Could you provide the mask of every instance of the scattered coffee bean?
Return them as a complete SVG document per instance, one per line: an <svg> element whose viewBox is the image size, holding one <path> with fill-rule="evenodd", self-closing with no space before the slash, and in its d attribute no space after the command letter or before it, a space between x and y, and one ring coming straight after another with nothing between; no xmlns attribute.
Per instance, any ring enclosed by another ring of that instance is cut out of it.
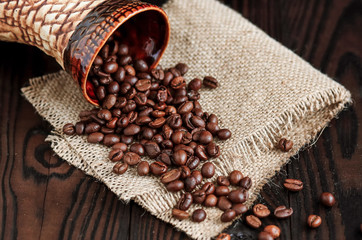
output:
<svg viewBox="0 0 362 240"><path fill-rule="evenodd" d="M202 187L201 189L205 191L206 195L213 194L215 192L215 188L214 184L210 182L206 182Z"/></svg>
<svg viewBox="0 0 362 240"><path fill-rule="evenodd" d="M264 229L263 231L269 233L272 237L274 239L278 238L280 235L281 231L279 227L275 225L267 225Z"/></svg>
<svg viewBox="0 0 362 240"><path fill-rule="evenodd" d="M250 227L255 228L259 228L262 224L261 220L257 217L253 215L250 215L246 216L246 222Z"/></svg>
<svg viewBox="0 0 362 240"><path fill-rule="evenodd" d="M202 209L198 209L194 211L192 215L192 221L197 222L201 222L205 220L206 218L206 212Z"/></svg>
<svg viewBox="0 0 362 240"><path fill-rule="evenodd" d="M179 169L173 169L163 174L160 178L161 182L165 184L166 184L179 179L181 175L181 173Z"/></svg>
<svg viewBox="0 0 362 240"><path fill-rule="evenodd" d="M141 156L145 155L145 151L143 145L138 143L135 143L130 146L130 151L135 153Z"/></svg>
<svg viewBox="0 0 362 240"><path fill-rule="evenodd" d="M226 196L230 193L230 189L226 186L219 186L217 187L216 187L215 191L215 195L218 196Z"/></svg>
<svg viewBox="0 0 362 240"><path fill-rule="evenodd" d="M254 215L258 217L259 218L264 218L270 215L270 211L267 206L266 206L262 204L256 204L255 206L254 204L253 211Z"/></svg>
<svg viewBox="0 0 362 240"><path fill-rule="evenodd" d="M246 213L248 209L247 209L246 205L245 205L241 203L236 203L238 204L233 204L232 208L230 209L233 209L236 213L236 215L240 215L245 213L245 211Z"/></svg>
<svg viewBox="0 0 362 240"><path fill-rule="evenodd" d="M321 217L317 215L309 215L307 221L308 226L312 228L317 228L321 225L322 221Z"/></svg>
<svg viewBox="0 0 362 240"><path fill-rule="evenodd" d="M230 138L231 137L231 133L230 130L226 129L220 129L217 133L217 137L221 140L226 140Z"/></svg>
<svg viewBox="0 0 362 240"><path fill-rule="evenodd" d="M320 198L320 202L324 205L328 207L332 207L335 203L335 198L332 194L328 192L325 192L321 194Z"/></svg>
<svg viewBox="0 0 362 240"><path fill-rule="evenodd" d="M112 148L113 149L119 149L124 152L127 151L127 145L123 143L117 143L113 145Z"/></svg>
<svg viewBox="0 0 362 240"><path fill-rule="evenodd" d="M231 236L229 234L225 233L220 233L222 234L219 234L215 240L231 240Z"/></svg>
<svg viewBox="0 0 362 240"><path fill-rule="evenodd" d="M103 140L104 136L104 134L99 132L96 132L89 134L87 138L87 141L90 143L99 143Z"/></svg>
<svg viewBox="0 0 362 240"><path fill-rule="evenodd" d="M218 176L217 179L217 184L221 186L229 186L230 184L230 183L229 179L225 176Z"/></svg>
<svg viewBox="0 0 362 240"><path fill-rule="evenodd" d="M207 77L204 77L203 81L203 85L206 87L214 89L218 87L219 85L218 81L213 77L209 76L205 76Z"/></svg>
<svg viewBox="0 0 362 240"><path fill-rule="evenodd" d="M293 209L291 208L286 208L286 206L281 206L277 207L274 211L274 214L276 218L282 219L290 217L293 213Z"/></svg>
<svg viewBox="0 0 362 240"><path fill-rule="evenodd" d="M72 123L69 123L65 124L63 128L63 132L67 135L73 135L75 132L75 128L73 124Z"/></svg>
<svg viewBox="0 0 362 240"><path fill-rule="evenodd" d="M114 166L113 168L113 172L117 174L123 174L127 171L128 167L128 164L126 163L121 162L117 162Z"/></svg>
<svg viewBox="0 0 362 240"><path fill-rule="evenodd" d="M183 182L180 180L176 180L171 182L166 185L166 189L171 192L177 192L183 189L184 189L184 182Z"/></svg>
<svg viewBox="0 0 362 240"><path fill-rule="evenodd" d="M232 206L232 205L231 201L227 200L229 199L224 196L222 196L218 198L218 200L217 204L218 208L224 211L231 208Z"/></svg>
<svg viewBox="0 0 362 240"><path fill-rule="evenodd" d="M258 236L258 240L272 240L274 239L270 233L263 231L259 233Z"/></svg>
<svg viewBox="0 0 362 240"><path fill-rule="evenodd" d="M247 190L249 190L251 188L252 184L252 180L248 177L245 177L241 179L239 185L241 187Z"/></svg>
<svg viewBox="0 0 362 240"><path fill-rule="evenodd" d="M202 173L198 170L194 170L193 172L192 170L191 176L195 178L196 182L196 185L198 185L202 182L203 178Z"/></svg>
<svg viewBox="0 0 362 240"><path fill-rule="evenodd" d="M148 174L150 170L149 163L145 161L141 161L137 166L137 171L138 175L143 176L149 175Z"/></svg>
<svg viewBox="0 0 362 240"><path fill-rule="evenodd" d="M157 175L161 175L166 172L168 168L167 165L166 165L162 162L157 161L150 164L150 170L152 174Z"/></svg>
<svg viewBox="0 0 362 240"><path fill-rule="evenodd" d="M295 191L299 191L303 189L303 182L299 180L295 179L285 179L284 184L283 184L286 189L290 191L297 192Z"/></svg>
<svg viewBox="0 0 362 240"><path fill-rule="evenodd" d="M193 202L198 204L202 204L205 200L206 196L206 194L204 190L200 189L201 190L197 190L192 193L193 198Z"/></svg>
<svg viewBox="0 0 362 240"><path fill-rule="evenodd" d="M232 171L229 175L229 179L231 184L236 186L236 184L237 186L243 177L243 174L239 171L237 170Z"/></svg>
<svg viewBox="0 0 362 240"><path fill-rule="evenodd" d="M239 189L235 190L232 190L228 195L228 199L234 203L243 203L247 200L248 196L248 192L244 189ZM254 214L256 215L255 212ZM257 216L259 217L258 214Z"/></svg>
<svg viewBox="0 0 362 240"><path fill-rule="evenodd" d="M185 211L178 209L174 208L172 211L172 216L177 219L179 220L183 220L188 218L189 216L189 214Z"/></svg>
<svg viewBox="0 0 362 240"><path fill-rule="evenodd" d="M285 152L287 152L291 150L293 146L293 142L284 138L281 138L278 143L277 147L281 150Z"/></svg>
<svg viewBox="0 0 362 240"><path fill-rule="evenodd" d="M118 149L114 149L110 151L109 155L109 159L114 162L116 162L121 160L123 156L124 155L122 150Z"/></svg>
<svg viewBox="0 0 362 240"><path fill-rule="evenodd" d="M208 196L207 194L205 201L204 200L204 205L208 207L212 207L216 206L218 202L218 198L213 194L209 194Z"/></svg>
<svg viewBox="0 0 362 240"><path fill-rule="evenodd" d="M229 222L233 220L236 216L236 212L232 209L227 209L221 216L221 218L220 218L222 222Z"/></svg>
<svg viewBox="0 0 362 240"><path fill-rule="evenodd" d="M179 200L176 206L177 209L184 210L184 211L188 210L193 202L192 194L187 192L183 194Z"/></svg>
<svg viewBox="0 0 362 240"><path fill-rule="evenodd" d="M214 164L210 162L206 162L202 167L201 170L202 176L206 178L212 178L215 173L215 168Z"/></svg>

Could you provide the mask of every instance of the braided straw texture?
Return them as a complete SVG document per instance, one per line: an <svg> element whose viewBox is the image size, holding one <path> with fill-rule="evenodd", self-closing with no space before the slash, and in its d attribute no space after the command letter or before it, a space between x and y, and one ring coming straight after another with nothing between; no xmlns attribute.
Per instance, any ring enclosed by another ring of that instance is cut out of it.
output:
<svg viewBox="0 0 362 240"><path fill-rule="evenodd" d="M0 40L5 41L10 41L28 44L38 47L47 54L53 56L63 68L63 52L68 43L69 39L77 26L92 9L105 0L61 0L9 0L7 1L0 1Z"/></svg>
<svg viewBox="0 0 362 240"><path fill-rule="evenodd" d="M200 102L204 110L219 116L221 127L228 127L233 134L231 139L218 143L222 149L222 155L217 159L212 159L216 166L216 175L225 175L236 168L251 178L254 184L250 191L250 198L247 203L249 207L257 196L263 185L303 146L310 143L337 113L341 111L351 100L351 95L344 87L322 74L292 52L276 42L237 13L214 0L172 0L163 7L170 19L171 29L171 39L161 63L164 67L170 67L180 61L189 64L190 70L186 77L190 79L207 75L215 76L220 81L220 87L213 90L202 90ZM173 225L195 239L210 239L232 223L222 223L220 219L221 211L215 208L205 208L208 216L204 222L194 223L190 220L179 221L171 217L171 210L178 200L180 193L169 193L156 177L151 176L139 177L134 168L119 177L111 172L113 164L107 158L109 149L103 146L87 143L84 137L63 135L62 128L65 123L78 121L78 111L93 107L84 100L72 79L64 71L31 80L29 87L23 88L24 95L35 107L38 112L54 126L54 132L47 138L58 155L70 163L103 182L121 199L126 201L133 199L157 217ZM273 147L282 136L294 141L294 148L286 154ZM203 206L195 205L189 210L190 214L195 209Z"/></svg>

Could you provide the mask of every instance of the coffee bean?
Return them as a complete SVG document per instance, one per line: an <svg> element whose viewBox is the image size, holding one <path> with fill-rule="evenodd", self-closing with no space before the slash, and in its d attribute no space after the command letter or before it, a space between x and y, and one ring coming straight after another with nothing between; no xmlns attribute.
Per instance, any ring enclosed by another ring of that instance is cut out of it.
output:
<svg viewBox="0 0 362 240"><path fill-rule="evenodd" d="M277 147L281 150L285 152L287 152L291 150L293 146L293 142L284 138L283 138L279 140Z"/></svg>
<svg viewBox="0 0 362 240"><path fill-rule="evenodd" d="M80 135L84 134L85 127L85 123L83 122L77 122L75 125L75 131L77 135Z"/></svg>
<svg viewBox="0 0 362 240"><path fill-rule="evenodd" d="M161 153L158 157L157 155L157 161L159 161L165 163L167 165L171 165L171 160L169 156L165 153Z"/></svg>
<svg viewBox="0 0 362 240"><path fill-rule="evenodd" d="M208 160L208 156L207 156L205 147L202 145L198 145L195 150L195 153L198 158L202 161L204 161Z"/></svg>
<svg viewBox="0 0 362 240"><path fill-rule="evenodd" d="M280 235L281 231L279 227L275 225L267 225L264 229L263 231L269 233L273 238L274 239L278 238Z"/></svg>
<svg viewBox="0 0 362 240"><path fill-rule="evenodd" d="M227 209L221 216L221 218L220 218L222 222L229 222L233 220L236 216L236 212L235 211L231 209Z"/></svg>
<svg viewBox="0 0 362 240"><path fill-rule="evenodd" d="M166 120L165 118L161 117L160 118L156 118L156 119L149 123L149 126L152 128L159 128L163 126L165 124Z"/></svg>
<svg viewBox="0 0 362 240"><path fill-rule="evenodd" d="M141 60L143 59L139 59L135 61L134 64L136 70L142 72L146 72L148 70L148 66L146 62L147 61Z"/></svg>
<svg viewBox="0 0 362 240"><path fill-rule="evenodd" d="M199 140L201 144L208 144L213 141L213 137L211 133L208 131L203 131L200 133Z"/></svg>
<svg viewBox="0 0 362 240"><path fill-rule="evenodd" d="M219 146L218 146L214 143L212 142L208 144L206 148L207 152L210 157L215 157L215 158L219 156L220 154L220 150Z"/></svg>
<svg viewBox="0 0 362 240"><path fill-rule="evenodd" d="M171 192L177 192L183 189L184 187L184 183L180 180L176 180L167 184L166 189Z"/></svg>
<svg viewBox="0 0 362 240"><path fill-rule="evenodd" d="M194 190L197 184L196 179L192 176L189 177L184 180L185 187L185 191L190 192Z"/></svg>
<svg viewBox="0 0 362 240"><path fill-rule="evenodd" d="M183 220L189 218L189 214L185 211L178 209L174 208L173 210L172 208L172 216L175 218L179 220Z"/></svg>
<svg viewBox="0 0 362 240"><path fill-rule="evenodd" d="M115 81L112 81L108 86L107 88L108 92L108 93L115 94L119 92L120 88L119 83Z"/></svg>
<svg viewBox="0 0 362 240"><path fill-rule="evenodd" d="M117 124L118 119L119 118L115 117L113 118L109 121L106 123L106 127L113 130L115 129ZM104 128L103 126L102 128Z"/></svg>
<svg viewBox="0 0 362 240"><path fill-rule="evenodd" d="M189 82L188 86L188 90L200 91L199 90L201 89L202 85L202 81L200 79L196 78L195 78Z"/></svg>
<svg viewBox="0 0 362 240"><path fill-rule="evenodd" d="M206 195L213 194L215 192L215 188L214 184L210 182L206 182L202 187L201 189L205 191Z"/></svg>
<svg viewBox="0 0 362 240"><path fill-rule="evenodd" d="M231 236L229 234L225 233L220 233L222 234L219 234L215 240L231 240Z"/></svg>
<svg viewBox="0 0 362 240"><path fill-rule="evenodd" d="M204 163L201 169L202 176L206 178L212 178L215 173L215 168L214 164L210 162L206 162L205 165Z"/></svg>
<svg viewBox="0 0 362 240"><path fill-rule="evenodd" d="M188 210L193 202L192 194L187 192L183 194L177 203L176 208L181 210L185 210L184 211Z"/></svg>
<svg viewBox="0 0 362 240"><path fill-rule="evenodd" d="M152 77L156 79L157 80L162 81L164 79L165 75L164 71L161 69L152 69L151 71Z"/></svg>
<svg viewBox="0 0 362 240"><path fill-rule="evenodd" d="M181 174L180 178L183 179L184 179L191 176L191 172L189 168L186 166L181 166L179 169L181 173Z"/></svg>
<svg viewBox="0 0 362 240"><path fill-rule="evenodd" d="M99 125L103 125L107 122L97 117L96 115L92 114L90 117L90 119L94 121L96 123L101 124Z"/></svg>
<svg viewBox="0 0 362 240"><path fill-rule="evenodd" d="M186 164L190 169L191 170L195 169L199 164L200 163L200 159L199 158L195 156L192 156L188 158Z"/></svg>
<svg viewBox="0 0 362 240"><path fill-rule="evenodd" d="M312 228L317 228L321 225L322 221L321 217L317 215L309 215L307 221L308 226Z"/></svg>
<svg viewBox="0 0 362 240"><path fill-rule="evenodd" d="M178 150L174 152L172 156L173 156L173 163L179 166L185 165L187 160L187 155L185 151L183 150Z"/></svg>
<svg viewBox="0 0 362 240"><path fill-rule="evenodd" d="M200 184L202 182L203 178L202 173L198 170L194 170L193 172L192 170L191 176L195 178L196 182L196 185Z"/></svg>
<svg viewBox="0 0 362 240"><path fill-rule="evenodd" d="M258 236L258 240L271 240L275 239L267 232L263 231L259 233Z"/></svg>
<svg viewBox="0 0 362 240"><path fill-rule="evenodd" d="M221 140L226 140L230 138L231 137L231 133L230 130L226 129L220 129L217 133L217 137Z"/></svg>
<svg viewBox="0 0 362 240"><path fill-rule="evenodd" d="M197 190L192 193L193 198L193 202L197 204L202 204L204 201L206 197L206 195L205 191L200 189L201 190Z"/></svg>
<svg viewBox="0 0 362 240"><path fill-rule="evenodd" d="M218 176L217 179L217 184L221 186L229 186L230 184L230 182L228 178L224 176Z"/></svg>
<svg viewBox="0 0 362 240"><path fill-rule="evenodd" d="M181 173L179 169L173 169L163 174L160 178L161 182L165 184L166 184L179 179L181 175Z"/></svg>
<svg viewBox="0 0 362 240"><path fill-rule="evenodd" d="M128 152L124 155L123 160L123 161L129 165L134 166L132 165L137 165L140 161L140 156L137 154L133 152Z"/></svg>
<svg viewBox="0 0 362 240"><path fill-rule="evenodd" d="M120 142L120 137L118 135L114 134L106 134L103 139L103 144L107 146L111 146L119 142Z"/></svg>
<svg viewBox="0 0 362 240"><path fill-rule="evenodd" d="M90 133L92 134L88 135L87 140L89 143L99 143L103 140L104 136L104 134L99 132L93 132L95 133Z"/></svg>
<svg viewBox="0 0 362 240"><path fill-rule="evenodd" d="M249 215L247 216L246 217L246 221L247 225L248 225L253 228L255 228L255 229L260 227L262 224L261 220L257 217L253 215Z"/></svg>
<svg viewBox="0 0 362 240"><path fill-rule="evenodd" d="M218 198L213 194L209 194L208 196L207 194L205 201L204 200L204 205L208 207L212 207L216 206L218 202Z"/></svg>
<svg viewBox="0 0 362 240"><path fill-rule="evenodd" d="M331 193L327 192L323 192L320 197L320 202L324 205L328 207L332 207L335 203L335 198Z"/></svg>
<svg viewBox="0 0 362 240"><path fill-rule="evenodd" d="M236 190L232 190L228 195L228 199L234 203L243 203L247 200L248 196L248 192L244 189L238 189ZM259 217L258 214L257 216Z"/></svg>
<svg viewBox="0 0 362 240"><path fill-rule="evenodd" d="M118 47L118 55L128 55L129 50L128 45L124 44L120 44Z"/></svg>
<svg viewBox="0 0 362 240"><path fill-rule="evenodd" d="M65 124L63 128L63 132L67 135L73 135L75 132L75 128L73 124L72 123L69 123Z"/></svg>
<svg viewBox="0 0 362 240"><path fill-rule="evenodd" d="M270 215L270 211L267 206L266 206L262 204L257 204L253 206L253 211L254 215L260 218L264 218Z"/></svg>
<svg viewBox="0 0 362 240"><path fill-rule="evenodd" d="M229 199L224 196L220 196L218 199L217 205L219 209L223 210L224 211L231 208L232 206L232 205L231 201L227 200Z"/></svg>
<svg viewBox="0 0 362 240"><path fill-rule="evenodd" d="M124 66L131 63L132 61L132 57L128 55L124 55L120 57L118 61L120 65L123 65Z"/></svg>
<svg viewBox="0 0 362 240"><path fill-rule="evenodd" d="M177 110L178 113L181 114L185 114L191 112L193 109L193 103L191 101L187 101L182 104L180 106Z"/></svg>
<svg viewBox="0 0 362 240"><path fill-rule="evenodd" d="M139 79L135 85L136 89L139 91L144 92L148 90L149 88L150 90L151 84L151 80L147 79L140 79L140 81Z"/></svg>
<svg viewBox="0 0 362 240"><path fill-rule="evenodd" d="M286 208L286 206L281 206L277 207L274 211L274 214L276 218L283 219L289 217L293 214L293 209L291 208Z"/></svg>
<svg viewBox="0 0 362 240"><path fill-rule="evenodd" d="M218 196L226 196L230 193L230 189L226 186L218 186L217 188L216 186L215 193Z"/></svg>
<svg viewBox="0 0 362 240"><path fill-rule="evenodd" d="M123 156L124 155L122 150L118 149L114 149L110 151L109 155L109 159L114 162L116 162L121 160Z"/></svg>
<svg viewBox="0 0 362 240"><path fill-rule="evenodd" d="M236 184L237 186L243 177L243 174L239 171L237 170L232 171L229 175L229 179L231 184L236 186Z"/></svg>
<svg viewBox="0 0 362 240"><path fill-rule="evenodd" d="M299 191L303 189L303 182L299 180L295 179L285 179L284 183L283 184L286 189L290 191L297 192L295 191Z"/></svg>
<svg viewBox="0 0 362 240"><path fill-rule="evenodd" d="M155 161L157 162L153 162L150 166L150 170L152 174L153 173L155 175L161 175L166 172L168 168L167 165L166 166L163 162Z"/></svg>
<svg viewBox="0 0 362 240"><path fill-rule="evenodd" d="M215 136L220 129L220 128L217 124L213 123L207 123L206 126L206 130L207 130Z"/></svg>
<svg viewBox="0 0 362 240"><path fill-rule="evenodd" d="M130 151L135 153L141 156L144 156L145 155L145 151L143 145L142 145L138 143L135 143L130 146Z"/></svg>
<svg viewBox="0 0 362 240"><path fill-rule="evenodd" d="M214 89L218 87L219 85L218 81L213 77L209 76L205 76L207 77L204 77L203 81L203 85L206 87Z"/></svg>
<svg viewBox="0 0 362 240"><path fill-rule="evenodd" d="M178 113L177 112L176 108L173 106L167 106L165 110L166 115L170 115Z"/></svg>
<svg viewBox="0 0 362 240"><path fill-rule="evenodd" d="M123 152L127 151L127 145L123 143L117 143L113 145L112 148L113 149L119 149L123 151Z"/></svg>
<svg viewBox="0 0 362 240"><path fill-rule="evenodd" d="M107 73L111 73L109 74L115 73L118 69L118 64L115 62L108 62L103 65L103 70Z"/></svg>
<svg viewBox="0 0 362 240"><path fill-rule="evenodd" d="M103 63L102 57L101 57L98 55L97 55L94 60L93 64L96 65L102 65Z"/></svg>
<svg viewBox="0 0 362 240"><path fill-rule="evenodd" d="M240 215L245 213L245 211L246 213L248 209L247 209L246 205L245 205L242 203L236 203L238 204L233 204L232 208L230 209L233 209L236 213L236 215Z"/></svg>
<svg viewBox="0 0 362 240"><path fill-rule="evenodd" d="M206 212L202 209L198 209L194 211L192 215L192 221L197 222L201 222L205 220L206 218Z"/></svg>
<svg viewBox="0 0 362 240"><path fill-rule="evenodd" d="M130 145L133 141L134 140L132 136L121 135L120 139L122 143L124 143L128 145Z"/></svg>
<svg viewBox="0 0 362 240"><path fill-rule="evenodd" d="M170 83L171 88L175 89L179 89L185 86L186 84L184 78L182 76L178 76L178 77L173 78Z"/></svg>
<svg viewBox="0 0 362 240"><path fill-rule="evenodd" d="M128 168L128 164L126 163L121 162L117 162L113 167L113 172L117 174L124 174L127 170Z"/></svg>
<svg viewBox="0 0 362 240"><path fill-rule="evenodd" d="M241 187L247 190L249 190L251 188L252 184L252 180L248 177L245 177L241 179L239 185Z"/></svg>
<svg viewBox="0 0 362 240"><path fill-rule="evenodd" d="M109 95L107 95L104 100L102 106L102 108L111 109L115 104L117 99L115 95L111 94Z"/></svg>
<svg viewBox="0 0 362 240"><path fill-rule="evenodd" d="M121 82L124 81L126 72L124 68L120 66L119 66L117 70L113 75L113 77L117 82Z"/></svg>
<svg viewBox="0 0 362 240"><path fill-rule="evenodd" d="M161 152L161 151L157 143L152 141L149 141L144 144L144 145L146 152L151 159L156 158Z"/></svg>
<svg viewBox="0 0 362 240"><path fill-rule="evenodd" d="M177 70L180 70L178 71L182 74L180 75L184 75L188 72L188 68L189 69L187 65L183 63L179 63L175 66Z"/></svg>
<svg viewBox="0 0 362 240"><path fill-rule="evenodd" d="M141 161L137 166L137 171L138 175L143 176L149 175L148 174L150 170L149 163L145 161Z"/></svg>

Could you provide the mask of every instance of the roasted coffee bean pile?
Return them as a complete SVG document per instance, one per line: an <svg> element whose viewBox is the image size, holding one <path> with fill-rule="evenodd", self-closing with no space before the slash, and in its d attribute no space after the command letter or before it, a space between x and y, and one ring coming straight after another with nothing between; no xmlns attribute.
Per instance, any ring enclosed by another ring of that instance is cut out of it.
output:
<svg viewBox="0 0 362 240"><path fill-rule="evenodd" d="M191 207L192 204L200 204L207 207L217 207L224 212L219 219L223 222L229 222L247 211L247 207L243 203L248 199L249 195L248 191L252 184L251 179L246 176L244 177L240 171L235 170L230 173L228 177L224 176L219 176L215 184L211 182L207 182L199 189L192 192L187 191L189 187L185 187L186 192L181 197L172 212L173 217L180 220L188 218L190 214L186 211ZM203 221L206 217L206 213L203 209L198 209L193 212L191 217L192 221L198 222ZM200 178L196 178L196 183L192 183L193 187L200 183L205 173L208 177L214 169L210 170L207 166L206 170L201 169ZM189 184L189 182L185 182L185 184Z"/></svg>
<svg viewBox="0 0 362 240"><path fill-rule="evenodd" d="M191 198L190 203L195 202L209 206L219 205L226 211L221 217L222 221L231 221L245 206L236 205L245 202L248 197L247 189L252 185L249 177L244 178L240 171L235 171L227 178L230 183L220 183L217 188L211 182L204 185L202 189L195 191L198 185L205 179L212 178L215 173L215 165L207 160L220 156L220 149L213 139L226 140L231 137L231 132L227 129L221 129L218 124L218 116L203 111L199 102L200 97L199 90L203 87L214 89L220 85L214 77L206 76L203 80L196 78L187 83L184 77L188 70L188 65L181 63L172 68L164 70L160 67L151 70L146 61L134 59L129 55L130 51L129 47L112 38L102 49L95 59L90 72L88 81L93 84L96 98L99 102L100 108L82 111L79 115L80 121L75 124L69 123L64 126L63 133L68 134L86 135L89 143L98 143L111 147L109 154L109 160L115 163L112 171L116 174L123 174L132 166L136 166L138 175L143 176L150 174L160 177L160 181L165 185L168 191L173 192L184 190ZM182 207L173 211L174 218L183 219L189 215L185 212L187 200ZM206 212L200 209L193 213L191 219L196 222L203 221L206 217ZM147 156L155 161L150 164L146 161L141 161L141 156ZM231 184L240 188L232 191L227 187ZM233 203L236 210L230 209Z"/></svg>
<svg viewBox="0 0 362 240"><path fill-rule="evenodd" d="M243 209L242 213L247 213L248 215L244 218L247 225L252 228L256 229L260 229L262 226L262 219L269 217L272 214L268 207L260 203L253 206L250 215L247 209ZM258 236L258 240L271 240L276 239L280 237L281 231L279 227L275 225L267 225L259 232ZM273 214L274 218L280 219L284 219L290 217L293 213L293 209L285 206L279 206L274 209ZM302 190L303 186L303 182L299 180L295 179L285 179L283 185L288 191L295 192ZM320 197L320 203L327 207L332 207L336 202L334 197L331 193L327 192L323 192ZM312 214L308 216L306 222L307 226L311 228L317 228L321 225L322 221L321 217L317 215ZM215 240L230 240L231 236L226 233L221 233ZM223 178L219 177L217 181L228 182L227 179ZM225 211L223 215L226 213Z"/></svg>

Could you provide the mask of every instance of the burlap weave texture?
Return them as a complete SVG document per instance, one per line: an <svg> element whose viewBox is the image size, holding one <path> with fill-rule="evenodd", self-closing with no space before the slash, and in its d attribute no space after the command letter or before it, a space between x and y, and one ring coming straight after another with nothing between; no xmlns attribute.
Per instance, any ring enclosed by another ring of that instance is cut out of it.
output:
<svg viewBox="0 0 362 240"><path fill-rule="evenodd" d="M225 175L236 168L252 178L254 184L250 192L249 205L254 201L263 185L303 146L309 143L328 122L351 101L350 93L341 85L322 74L292 52L276 42L237 13L214 0L172 0L163 7L169 16L171 27L171 39L160 65L166 67L172 66L178 62L185 62L191 67L185 78L190 79L207 75L215 76L220 81L220 87L213 90L201 90L201 104L204 111L215 113L219 118L221 127L228 127L233 133L232 138L224 142L216 142L221 146L222 154L219 158L212 160L217 167L216 175ZM133 199L143 207L162 220L169 222L195 239L209 239L217 234L230 224L219 221L222 212L215 208L205 208L208 217L203 223L194 223L189 220L180 221L171 218L171 210L181 194L168 193L157 177L138 177L134 167L124 175L117 176L111 172L113 165L107 158L109 149L103 146L87 143L84 137L63 135L61 130L64 124L78 122L78 112L93 107L83 99L79 90L69 75L63 72L53 74L30 80L30 86L23 89L24 95L34 106L39 113L54 126L54 131L48 138L54 150L60 157L106 184L121 199L126 201ZM292 151L285 153L275 149L275 145L281 137L292 139L294 143ZM194 205L190 211L201 206Z"/></svg>

